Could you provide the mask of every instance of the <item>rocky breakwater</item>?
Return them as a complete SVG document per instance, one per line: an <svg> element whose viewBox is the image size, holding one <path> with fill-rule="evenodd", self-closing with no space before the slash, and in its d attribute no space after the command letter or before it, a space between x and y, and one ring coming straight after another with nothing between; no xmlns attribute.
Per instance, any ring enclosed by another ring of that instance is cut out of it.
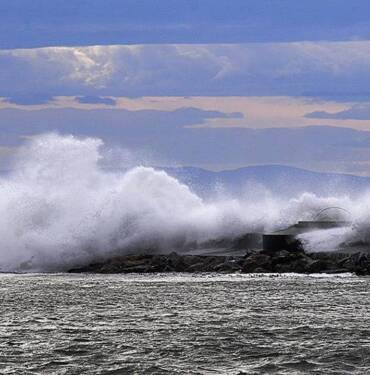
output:
<svg viewBox="0 0 370 375"><path fill-rule="evenodd" d="M72 273L88 272L93 273L140 273L185 272L189 273L206 272L237 273L333 273L351 272L360 275L370 275L370 254L361 252L347 254L342 252L312 253L308 254L301 250L289 251L285 250L275 251L261 251L246 251L245 255L232 256L192 255L183 255L173 252L169 254L156 254L128 255L116 256L109 259L69 270Z"/></svg>

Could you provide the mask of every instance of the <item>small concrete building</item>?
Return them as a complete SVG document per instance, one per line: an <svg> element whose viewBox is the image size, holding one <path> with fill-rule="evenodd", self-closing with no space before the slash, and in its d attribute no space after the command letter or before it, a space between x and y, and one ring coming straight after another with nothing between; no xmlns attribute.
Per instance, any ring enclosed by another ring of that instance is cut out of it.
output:
<svg viewBox="0 0 370 375"><path fill-rule="evenodd" d="M297 237L301 234L312 231L321 230L343 227L352 225L349 219L349 212L339 207L328 207L319 212L312 221L300 221L296 224L282 230L279 230L271 233L263 234L262 239L262 246L264 251L280 251L278 250L298 251L303 249L302 243Z"/></svg>

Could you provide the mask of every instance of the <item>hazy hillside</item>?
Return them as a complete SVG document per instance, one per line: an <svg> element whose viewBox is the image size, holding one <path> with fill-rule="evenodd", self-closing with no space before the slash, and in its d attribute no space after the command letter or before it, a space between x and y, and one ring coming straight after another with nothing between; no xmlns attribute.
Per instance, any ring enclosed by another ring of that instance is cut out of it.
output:
<svg viewBox="0 0 370 375"><path fill-rule="evenodd" d="M298 168L278 165L267 165L263 166L254 166L231 170L215 172L193 167L171 168L163 168L168 173L188 185L195 191L203 196L219 192L226 192L237 195L263 187L274 193L284 196L289 196L298 194L304 192L311 192L323 196L343 194L358 195L370 188L370 178L352 175L335 173L324 173L314 172Z"/></svg>

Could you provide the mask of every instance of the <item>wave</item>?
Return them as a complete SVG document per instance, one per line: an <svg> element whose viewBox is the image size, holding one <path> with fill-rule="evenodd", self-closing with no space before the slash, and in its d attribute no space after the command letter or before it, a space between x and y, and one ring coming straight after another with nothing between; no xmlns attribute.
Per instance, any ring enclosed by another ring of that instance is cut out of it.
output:
<svg viewBox="0 0 370 375"><path fill-rule="evenodd" d="M226 237L233 237L251 231L269 231L289 225L299 220L308 219L317 211L328 206L340 206L350 210L357 220L356 236L366 236L366 223L370 222L369 210L370 194L356 201L346 196L321 197L308 193L286 200L268 193L256 195L253 189L245 191L241 198L230 198L226 193L222 196L202 198L193 192L189 187L163 171L149 167L137 166L113 171L104 169L103 142L99 139L64 136L52 133L35 136L27 142L14 157L12 171L0 179L0 266L2 271L13 270L26 265L39 270L58 270L73 264L84 262L118 249L123 252L135 248L156 247L179 250L185 244ZM354 236L353 232L340 235L344 239Z"/></svg>

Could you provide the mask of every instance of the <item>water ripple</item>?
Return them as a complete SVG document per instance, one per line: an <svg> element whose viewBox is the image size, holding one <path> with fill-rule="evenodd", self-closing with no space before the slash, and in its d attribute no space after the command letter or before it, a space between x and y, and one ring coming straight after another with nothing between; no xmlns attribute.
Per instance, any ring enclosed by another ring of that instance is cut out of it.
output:
<svg viewBox="0 0 370 375"><path fill-rule="evenodd" d="M15 374L227 374L365 374L370 372L370 279L347 276L328 276L316 277L292 275L288 276L220 275L44 275L0 275L0 373Z"/></svg>

